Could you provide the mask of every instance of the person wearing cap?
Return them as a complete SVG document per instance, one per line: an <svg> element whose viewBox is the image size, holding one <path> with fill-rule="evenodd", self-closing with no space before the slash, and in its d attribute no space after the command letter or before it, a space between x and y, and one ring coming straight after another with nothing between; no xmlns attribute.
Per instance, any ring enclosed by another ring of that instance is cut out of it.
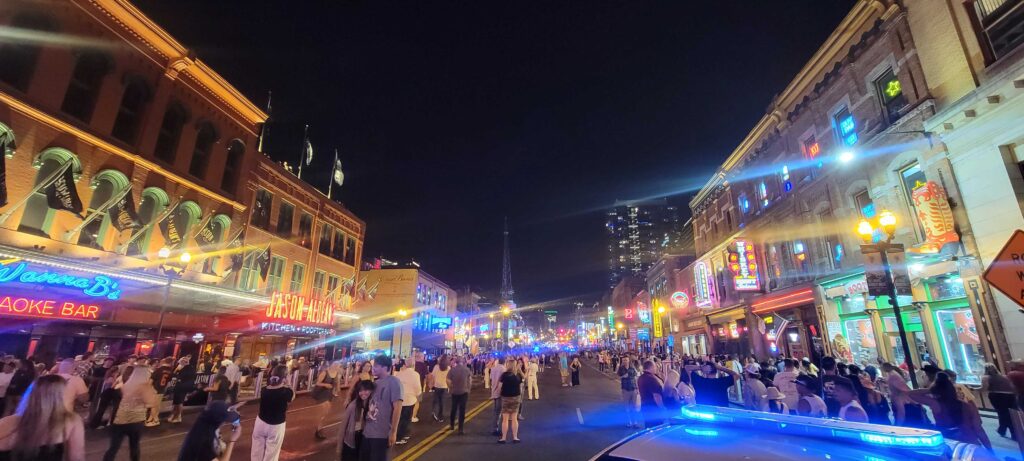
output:
<svg viewBox="0 0 1024 461"><path fill-rule="evenodd" d="M818 395L820 388L820 384L817 378L806 374L801 374L794 380L799 396L797 407L797 413L802 416L821 417L823 418L827 416L827 407L823 399Z"/></svg>
<svg viewBox="0 0 1024 461"><path fill-rule="evenodd" d="M729 368L722 366L711 360L707 360L700 366L700 373L691 373L691 380L695 393L695 397L697 404L725 407L729 407L729 390L740 378L739 374Z"/></svg>
<svg viewBox="0 0 1024 461"><path fill-rule="evenodd" d="M760 378L760 367L753 363L749 363L744 367L743 394L744 407L750 410L757 411L767 411L767 403L763 397L766 393L766 387Z"/></svg>
<svg viewBox="0 0 1024 461"><path fill-rule="evenodd" d="M203 411L185 437L177 461L226 461L230 460L234 446L241 435L240 417L235 407L230 407L225 401L213 401ZM226 441L221 434L221 427L227 424L232 425Z"/></svg>
<svg viewBox="0 0 1024 461"><path fill-rule="evenodd" d="M769 412L787 415L791 412L786 402L787 395L781 392L775 386L767 387L766 394L761 397L766 401L768 409L766 410Z"/></svg>
<svg viewBox="0 0 1024 461"><path fill-rule="evenodd" d="M838 418L844 421L869 423L869 419L866 411L861 405L857 398L857 392L854 384L850 379L843 377L838 377L832 381L833 387L833 395L839 404Z"/></svg>
<svg viewBox="0 0 1024 461"><path fill-rule="evenodd" d="M791 358L786 358L782 361L783 365L783 370L777 373L773 379L773 384L780 394L785 396L785 404L788 409L795 410L797 406L799 397L794 381L798 375L797 368L798 364L797 361Z"/></svg>

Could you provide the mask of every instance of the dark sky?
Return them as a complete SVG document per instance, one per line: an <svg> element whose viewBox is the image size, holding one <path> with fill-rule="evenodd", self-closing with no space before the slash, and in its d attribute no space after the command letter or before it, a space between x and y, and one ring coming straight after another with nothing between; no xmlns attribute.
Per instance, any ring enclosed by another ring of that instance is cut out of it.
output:
<svg viewBox="0 0 1024 461"><path fill-rule="evenodd" d="M417 259L426 270L454 287L469 285L494 295L501 282L502 217L510 217L513 281L520 304L589 294L595 300L605 286L607 263L601 209L617 200L666 195L681 208L758 120L771 100L790 80L853 5L854 0L721 1L452 1L136 0L138 6L261 107L272 89L274 126L269 137L270 153L277 161L298 159L303 125L308 123L316 154L314 174L302 177L326 190L334 147L340 149L347 180L338 197L368 224L365 258Z"/></svg>

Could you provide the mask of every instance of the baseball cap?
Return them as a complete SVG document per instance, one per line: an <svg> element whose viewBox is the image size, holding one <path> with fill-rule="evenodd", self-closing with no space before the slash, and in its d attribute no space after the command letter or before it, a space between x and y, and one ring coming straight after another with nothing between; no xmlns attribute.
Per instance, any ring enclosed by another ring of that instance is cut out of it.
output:
<svg viewBox="0 0 1024 461"><path fill-rule="evenodd" d="M800 374L794 379L793 383L803 386L813 391L817 391L820 384L818 379L806 374Z"/></svg>
<svg viewBox="0 0 1024 461"><path fill-rule="evenodd" d="M755 364L748 364L744 369L745 372L749 374L756 375L760 375L760 367Z"/></svg>

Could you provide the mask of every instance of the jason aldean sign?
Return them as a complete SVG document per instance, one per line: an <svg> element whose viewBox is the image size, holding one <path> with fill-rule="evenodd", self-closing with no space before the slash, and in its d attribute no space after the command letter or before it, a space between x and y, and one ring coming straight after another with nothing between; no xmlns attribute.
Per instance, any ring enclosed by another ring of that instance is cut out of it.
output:
<svg viewBox="0 0 1024 461"><path fill-rule="evenodd" d="M296 322L303 322L313 324L329 325L333 323L333 315L336 308L335 304L320 300L308 300L301 296L284 293L274 293L266 310L266 320L280 320Z"/></svg>
<svg viewBox="0 0 1024 461"><path fill-rule="evenodd" d="M12 296L0 296L0 315L10 315L47 318L99 320L101 310L99 306L91 304L65 300L54 300Z"/></svg>

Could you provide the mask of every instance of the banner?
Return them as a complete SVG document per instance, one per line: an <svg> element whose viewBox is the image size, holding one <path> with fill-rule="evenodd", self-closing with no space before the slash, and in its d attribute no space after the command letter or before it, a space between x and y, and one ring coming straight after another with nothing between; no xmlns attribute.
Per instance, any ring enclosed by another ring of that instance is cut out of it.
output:
<svg viewBox="0 0 1024 461"><path fill-rule="evenodd" d="M177 227L177 219L180 211L176 209L168 215L158 224L165 239L166 246L172 249L177 247L183 240L183 236Z"/></svg>
<svg viewBox="0 0 1024 461"><path fill-rule="evenodd" d="M8 201L8 197L6 183L6 152L8 149L8 140L0 136L0 207L7 205Z"/></svg>
<svg viewBox="0 0 1024 461"><path fill-rule="evenodd" d="M655 312L652 317L653 321L654 337L659 338L663 337L662 314Z"/></svg>
<svg viewBox="0 0 1024 461"><path fill-rule="evenodd" d="M269 244L267 249L258 256L256 261L258 266L259 266L261 278L262 280L266 281L268 275L271 258L271 250Z"/></svg>
<svg viewBox="0 0 1024 461"><path fill-rule="evenodd" d="M208 219L206 225L195 235L195 239L200 248L208 248L216 243L216 235L214 227L214 219Z"/></svg>
<svg viewBox="0 0 1024 461"><path fill-rule="evenodd" d="M68 211L78 215L82 213L83 209L83 205L74 183L74 177L72 169L69 164L60 168L65 168L63 173L56 178L46 189L47 204L51 209Z"/></svg>
<svg viewBox="0 0 1024 461"><path fill-rule="evenodd" d="M121 199L110 208L108 213L112 225L119 231L124 231L128 229L137 229L142 227L142 222L137 214L132 192L130 190L123 195Z"/></svg>

